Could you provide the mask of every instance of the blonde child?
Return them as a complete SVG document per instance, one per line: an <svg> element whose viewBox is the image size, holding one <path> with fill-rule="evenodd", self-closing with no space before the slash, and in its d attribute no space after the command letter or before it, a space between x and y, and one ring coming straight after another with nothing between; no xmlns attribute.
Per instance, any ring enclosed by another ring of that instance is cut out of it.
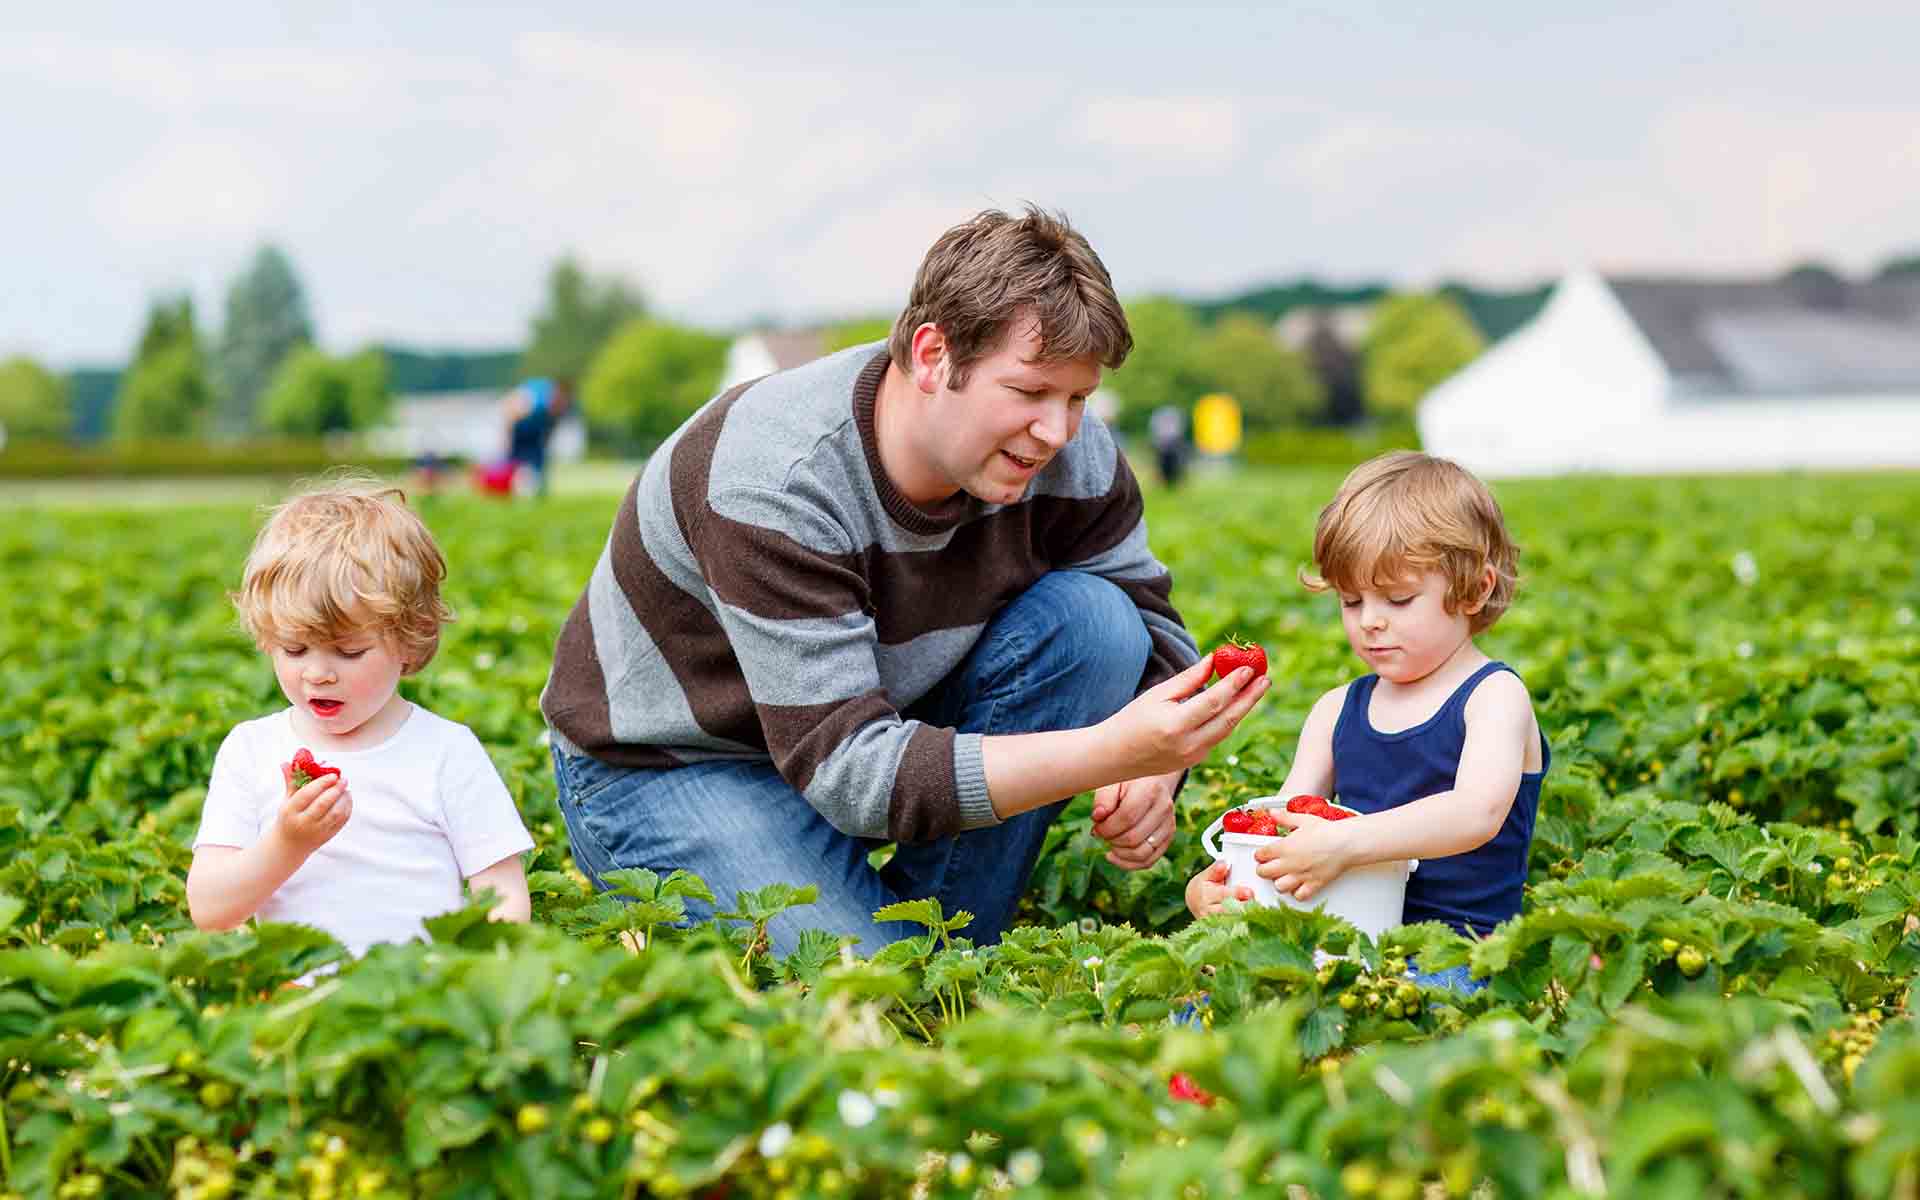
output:
<svg viewBox="0 0 1920 1200"><path fill-rule="evenodd" d="M1333 798L1365 815L1337 822L1276 809L1276 820L1292 832L1255 852L1257 872L1303 902L1355 867L1397 859L1420 860L1405 893L1404 922L1440 921L1469 936L1481 936L1519 911L1540 789L1551 755L1519 675L1481 652L1474 639L1493 625L1512 601L1517 555L1497 503L1479 479L1447 460L1401 450L1356 467L1319 517L1312 549L1318 573L1301 575L1305 587L1336 592L1349 644L1374 671L1328 692L1313 705L1281 794L1310 793ZM1230 895L1225 864L1215 864L1188 882L1187 904L1196 916L1216 911ZM1422 981L1472 989L1464 967Z"/></svg>
<svg viewBox="0 0 1920 1200"><path fill-rule="evenodd" d="M301 494L272 513L254 543L235 602L248 633L269 658L290 707L236 726L225 739L215 760L187 885L190 913L200 929L230 929L252 918L308 924L329 932L357 957L374 943L426 938L424 919L460 906L463 886L495 892L494 920L526 921L531 908L521 858L533 843L502 781L473 732L400 697L396 686L435 656L442 625L453 617L439 594L447 567L434 539L397 490L351 479ZM302 749L338 770L297 786L289 764Z"/></svg>

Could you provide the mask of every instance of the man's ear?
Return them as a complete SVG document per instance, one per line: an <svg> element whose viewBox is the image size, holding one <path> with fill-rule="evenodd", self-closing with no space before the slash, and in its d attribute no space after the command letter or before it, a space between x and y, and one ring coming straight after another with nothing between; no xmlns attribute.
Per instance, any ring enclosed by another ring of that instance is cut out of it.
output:
<svg viewBox="0 0 1920 1200"><path fill-rule="evenodd" d="M916 388L926 395L932 395L945 383L948 370L948 350L943 333L935 323L928 322L916 327L910 343L910 358L911 374Z"/></svg>

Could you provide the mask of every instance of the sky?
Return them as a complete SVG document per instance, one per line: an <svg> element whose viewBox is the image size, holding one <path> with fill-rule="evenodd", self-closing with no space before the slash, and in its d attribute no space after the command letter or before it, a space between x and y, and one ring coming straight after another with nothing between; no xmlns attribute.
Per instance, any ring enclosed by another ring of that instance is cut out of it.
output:
<svg viewBox="0 0 1920 1200"><path fill-rule="evenodd" d="M552 263L564 254L633 282L662 315L719 329L895 311L933 238L977 210L1033 202L1065 211L1103 256L1123 297L1161 291L1202 299L1309 274L1334 282L1537 284L1577 265L1622 272L1761 274L1816 258L1852 273L1920 249L1920 5L1905 3L1609 3L1558 16L1539 3L1207 5L664 4L583 2L550 7L559 27L533 28L528 5L39 5L8 16L0 63L0 354L29 353L59 368L124 361L155 296L190 291L205 329L217 328L227 285L264 241L286 250L304 282L321 344L342 351L376 340L440 349L520 346Z"/></svg>

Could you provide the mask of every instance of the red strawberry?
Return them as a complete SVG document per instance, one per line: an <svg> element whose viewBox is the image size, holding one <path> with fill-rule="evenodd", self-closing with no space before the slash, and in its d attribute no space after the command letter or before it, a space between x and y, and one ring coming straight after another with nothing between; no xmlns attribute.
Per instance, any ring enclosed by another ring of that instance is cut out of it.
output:
<svg viewBox="0 0 1920 1200"><path fill-rule="evenodd" d="M1278 836L1280 832L1278 822L1271 811L1264 809L1259 809L1252 812L1247 833L1263 836Z"/></svg>
<svg viewBox="0 0 1920 1200"><path fill-rule="evenodd" d="M1235 808L1224 814L1222 818L1222 828L1225 833L1248 833L1252 824L1252 814L1246 810Z"/></svg>
<svg viewBox="0 0 1920 1200"><path fill-rule="evenodd" d="M1327 806L1324 798L1317 795L1303 793L1292 797L1285 803L1287 811L1298 814L1322 815L1321 811Z"/></svg>
<svg viewBox="0 0 1920 1200"><path fill-rule="evenodd" d="M1257 676L1267 675L1268 668L1266 652L1260 645L1243 641L1237 637L1229 637L1228 642L1215 650L1212 656L1212 674L1223 678L1242 666L1250 667Z"/></svg>
<svg viewBox="0 0 1920 1200"><path fill-rule="evenodd" d="M1191 1077L1183 1072L1176 1072L1169 1078L1168 1093L1171 1099L1194 1103L1210 1107L1215 1103L1216 1097L1199 1087Z"/></svg>
<svg viewBox="0 0 1920 1200"><path fill-rule="evenodd" d="M1360 815L1359 812L1334 803L1326 803L1321 814L1324 819L1333 821L1348 819Z"/></svg>
<svg viewBox="0 0 1920 1200"><path fill-rule="evenodd" d="M325 775L340 776L340 769L318 762L309 750L303 747L295 752L290 764L291 780L293 788L297 790L318 777Z"/></svg>

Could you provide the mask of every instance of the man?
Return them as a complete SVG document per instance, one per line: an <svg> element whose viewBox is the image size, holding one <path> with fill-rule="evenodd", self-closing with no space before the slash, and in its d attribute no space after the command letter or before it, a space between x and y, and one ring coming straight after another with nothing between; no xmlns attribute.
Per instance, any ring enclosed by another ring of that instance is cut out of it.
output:
<svg viewBox="0 0 1920 1200"><path fill-rule="evenodd" d="M776 952L786 953L807 926L858 936L867 954L915 927L871 918L885 904L928 895L976 915L967 935L991 943L1009 923L1050 824L1067 798L1095 789L1094 827L1118 867L1140 870L1166 853L1180 775L1230 732L1267 688L1243 671L1203 691L1209 667L1169 602L1171 578L1149 552L1138 486L1107 428L1083 412L1104 368L1118 367L1132 346L1124 315L1099 257L1063 219L1032 209L1019 218L991 210L945 233L928 252L887 346L865 345L739 386L708 403L652 456L618 513L607 547L560 635L542 706L552 731L556 777L576 861L597 882L612 868L689 869L723 899L776 881L819 885L818 903L785 913L768 927ZM899 843L884 868L869 866L871 850Z"/></svg>

